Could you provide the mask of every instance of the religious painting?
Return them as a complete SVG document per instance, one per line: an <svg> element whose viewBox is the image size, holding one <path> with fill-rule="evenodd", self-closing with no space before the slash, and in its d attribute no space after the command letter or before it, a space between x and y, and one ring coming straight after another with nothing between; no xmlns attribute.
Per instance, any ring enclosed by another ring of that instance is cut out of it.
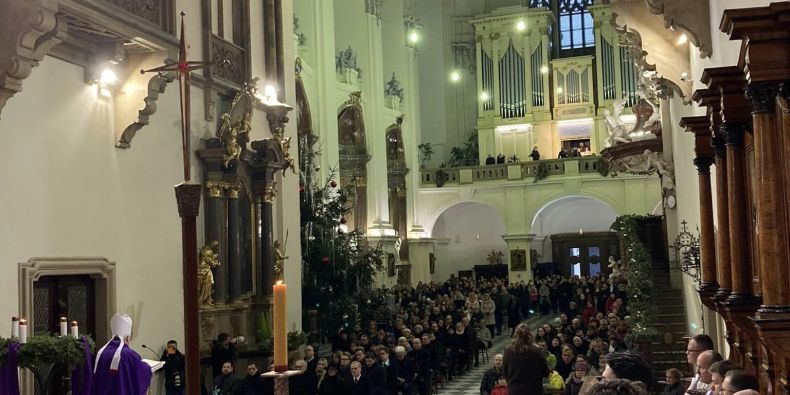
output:
<svg viewBox="0 0 790 395"><path fill-rule="evenodd" d="M526 271L526 250L522 249L516 249L510 251L511 255L510 259L511 269L513 271Z"/></svg>
<svg viewBox="0 0 790 395"><path fill-rule="evenodd" d="M396 263L395 254L391 253L387 253L387 268L388 276L392 277L396 275Z"/></svg>
<svg viewBox="0 0 790 395"><path fill-rule="evenodd" d="M397 283L401 285L407 285L411 284L410 274L411 270L411 266L409 265L399 265L398 270L398 276Z"/></svg>
<svg viewBox="0 0 790 395"><path fill-rule="evenodd" d="M429 274L434 274L435 272L435 265L436 257L434 253L432 252L430 253L429 254Z"/></svg>

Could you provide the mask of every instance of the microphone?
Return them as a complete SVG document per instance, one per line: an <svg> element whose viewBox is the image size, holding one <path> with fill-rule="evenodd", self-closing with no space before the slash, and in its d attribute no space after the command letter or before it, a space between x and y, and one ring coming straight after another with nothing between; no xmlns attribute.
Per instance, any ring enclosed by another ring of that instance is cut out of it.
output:
<svg viewBox="0 0 790 395"><path fill-rule="evenodd" d="M144 344L143 343L142 347L153 353L156 356L157 360L161 357L160 356L156 351Z"/></svg>

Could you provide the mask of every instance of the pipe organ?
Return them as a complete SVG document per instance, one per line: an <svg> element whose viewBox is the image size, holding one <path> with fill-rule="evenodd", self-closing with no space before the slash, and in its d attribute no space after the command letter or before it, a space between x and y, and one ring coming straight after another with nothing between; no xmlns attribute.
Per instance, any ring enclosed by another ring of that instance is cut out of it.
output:
<svg viewBox="0 0 790 395"><path fill-rule="evenodd" d="M593 137L606 135L599 121L603 109L612 109L614 101L626 99L626 114L640 100L637 91L638 70L629 55L629 48L621 45L625 31L618 30L612 23L613 15L610 5L596 5L587 7L594 22L595 48L590 48L589 54L581 56L551 58L557 43L553 43L554 32L559 30L556 21L556 13L547 7L548 2L538 0L530 2L530 7L514 7L502 8L471 21L475 30L476 44L478 119L477 124L481 164L489 155L496 156L501 153L508 157L515 155L522 160L527 158L519 156L531 152L532 144L539 145L544 158L554 154L565 142L558 132L557 121L583 119L594 119L589 139L594 151L598 144ZM525 136L514 136L522 132Z"/></svg>

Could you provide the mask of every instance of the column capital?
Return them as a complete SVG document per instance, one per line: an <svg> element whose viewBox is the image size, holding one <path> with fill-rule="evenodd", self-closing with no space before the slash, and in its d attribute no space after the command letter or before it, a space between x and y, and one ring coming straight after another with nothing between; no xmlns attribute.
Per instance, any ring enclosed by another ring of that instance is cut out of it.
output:
<svg viewBox="0 0 790 395"><path fill-rule="evenodd" d="M749 100L753 114L764 113L770 113L774 112L775 106L775 97L779 94L781 86L778 84L770 82L762 82L758 83L749 83L746 88L745 93L745 97Z"/></svg>
<svg viewBox="0 0 790 395"><path fill-rule="evenodd" d="M703 175L710 175L710 168L714 161L712 157L705 156L701 157L702 156L697 156L693 161L698 170L698 174Z"/></svg>
<svg viewBox="0 0 790 395"><path fill-rule="evenodd" d="M724 138L719 131L717 135L712 137L711 142L712 146L714 150L714 157L717 159L726 159L726 146Z"/></svg>
<svg viewBox="0 0 790 395"><path fill-rule="evenodd" d="M686 132L694 134L695 138L694 146L695 152L698 158L703 157L712 158L714 154L712 143L710 118L706 116L683 117L678 124L684 128Z"/></svg>
<svg viewBox="0 0 790 395"><path fill-rule="evenodd" d="M744 144L744 136L747 131L750 130L750 124L746 122L724 122L720 127L720 132L724 139L726 146L736 146Z"/></svg>

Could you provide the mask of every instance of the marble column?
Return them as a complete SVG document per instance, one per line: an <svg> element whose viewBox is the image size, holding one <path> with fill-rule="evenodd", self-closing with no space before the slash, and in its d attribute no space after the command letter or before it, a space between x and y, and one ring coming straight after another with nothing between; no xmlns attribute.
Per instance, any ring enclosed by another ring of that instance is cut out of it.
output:
<svg viewBox="0 0 790 395"><path fill-rule="evenodd" d="M205 239L206 243L218 242L218 253L221 264L213 270L214 280L214 294L213 298L215 304L225 304L228 300L228 284L227 235L225 227L227 216L225 209L226 202L224 196L224 187L221 183L213 182L206 182L208 194L206 201L205 232Z"/></svg>
<svg viewBox="0 0 790 395"><path fill-rule="evenodd" d="M256 196L256 204L259 208L259 216L260 222L256 222L259 235L257 249L258 254L257 270L258 290L257 295L261 298L267 300L272 296L272 285L274 282L274 261L275 263L273 232L273 202L276 195L276 191L275 186L271 183L264 186L259 196Z"/></svg>
<svg viewBox="0 0 790 395"><path fill-rule="evenodd" d="M368 56L360 60L362 69L367 71L368 77L363 80L363 90L365 94L365 123L368 152L372 158L367 164L367 236L395 236L395 231L392 226L389 216L387 174L386 145L386 137L384 131L392 120L380 118L380 109L384 109L384 76L383 65L382 30L380 21L381 5L375 2L371 2L366 9L365 21L357 21L364 25L364 33L367 37L367 45L366 52Z"/></svg>
<svg viewBox="0 0 790 395"><path fill-rule="evenodd" d="M718 289L716 266L713 205L712 200L710 172L710 168L714 160L713 148L711 142L710 121L707 116L698 116L696 117L685 117L681 119L680 124L686 131L694 134L695 138L694 147L696 156L694 162L698 172L700 212L700 264L702 272L699 293L706 305L710 303L709 299Z"/></svg>
<svg viewBox="0 0 790 395"><path fill-rule="evenodd" d="M239 214L239 185L233 185L228 188L228 208L227 212L228 216L227 220L228 236L228 256L227 260L228 272L228 288L229 302L233 302L238 301L241 296L242 287L241 282L241 245L240 241L242 232Z"/></svg>

